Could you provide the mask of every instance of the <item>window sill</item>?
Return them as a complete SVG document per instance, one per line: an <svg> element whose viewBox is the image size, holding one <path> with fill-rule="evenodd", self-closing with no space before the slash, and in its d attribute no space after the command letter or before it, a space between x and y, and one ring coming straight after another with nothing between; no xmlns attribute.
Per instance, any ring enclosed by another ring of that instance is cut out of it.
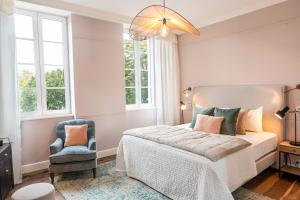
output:
<svg viewBox="0 0 300 200"><path fill-rule="evenodd" d="M157 108L152 105L148 105L150 106L126 106L126 112L134 111L145 110L152 110Z"/></svg>
<svg viewBox="0 0 300 200"><path fill-rule="evenodd" d="M25 121L38 120L50 119L57 118L74 117L74 115L72 114L52 114L54 115L50 115L36 116L27 116L21 117L21 121Z"/></svg>

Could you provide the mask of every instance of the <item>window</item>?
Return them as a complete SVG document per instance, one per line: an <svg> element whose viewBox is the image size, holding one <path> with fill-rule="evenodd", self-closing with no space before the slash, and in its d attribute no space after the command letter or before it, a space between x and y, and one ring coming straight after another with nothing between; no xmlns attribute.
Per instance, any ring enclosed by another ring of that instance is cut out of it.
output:
<svg viewBox="0 0 300 200"><path fill-rule="evenodd" d="M128 33L124 33L124 45L125 67L125 85L126 103L127 107L140 107L152 105L152 99L151 71L148 64L148 45L146 40L142 41L135 41L131 39Z"/></svg>
<svg viewBox="0 0 300 200"><path fill-rule="evenodd" d="M66 18L50 15L43 14L36 12L32 12L20 10L15 15L15 23L17 62L19 98L19 109L23 116L43 115L52 114L70 113L68 60L67 45L67 33Z"/></svg>

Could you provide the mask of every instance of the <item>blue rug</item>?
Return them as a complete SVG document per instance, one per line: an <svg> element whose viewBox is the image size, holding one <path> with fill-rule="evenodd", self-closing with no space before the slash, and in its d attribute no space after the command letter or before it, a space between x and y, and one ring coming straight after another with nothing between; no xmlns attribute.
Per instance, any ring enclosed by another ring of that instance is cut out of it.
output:
<svg viewBox="0 0 300 200"><path fill-rule="evenodd" d="M119 172L115 171L115 161L111 161L99 165L97 169L97 177L94 179L91 172L71 173L65 173L55 184L56 189L68 200L169 200L169 198L160 193L141 182L137 180L127 177L125 172ZM243 188L239 188L238 190L233 193L234 198L238 200L271 200L271 199L262 195L255 193Z"/></svg>

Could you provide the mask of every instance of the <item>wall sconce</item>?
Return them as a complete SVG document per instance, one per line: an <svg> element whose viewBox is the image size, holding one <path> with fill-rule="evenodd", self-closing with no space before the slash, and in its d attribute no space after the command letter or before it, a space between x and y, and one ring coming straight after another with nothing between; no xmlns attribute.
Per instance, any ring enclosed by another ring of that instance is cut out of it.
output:
<svg viewBox="0 0 300 200"><path fill-rule="evenodd" d="M192 88L190 87L186 88L188 89L183 90L183 93L185 97L189 97L190 93L192 90Z"/></svg>
<svg viewBox="0 0 300 200"><path fill-rule="evenodd" d="M183 112L186 108L187 107L185 103L182 101L180 101L180 105L181 115L180 123L183 124L184 122L184 117Z"/></svg>

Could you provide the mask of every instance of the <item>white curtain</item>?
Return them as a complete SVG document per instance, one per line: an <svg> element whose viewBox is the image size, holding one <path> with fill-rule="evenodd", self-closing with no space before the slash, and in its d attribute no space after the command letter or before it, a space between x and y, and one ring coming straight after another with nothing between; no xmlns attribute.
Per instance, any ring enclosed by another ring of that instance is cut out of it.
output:
<svg viewBox="0 0 300 200"><path fill-rule="evenodd" d="M15 56L16 52L15 47L14 19L13 14L15 9L13 0L0 0L0 137L8 137L12 143L12 155L13 159L14 171L14 175L15 183L20 183L22 179L21 174L21 149L20 126L20 121L18 109L16 83L16 67Z"/></svg>
<svg viewBox="0 0 300 200"><path fill-rule="evenodd" d="M157 124L161 124L174 125L179 124L180 120L180 88L179 69L178 52L177 35L171 35L167 38L150 38L149 43L150 66L152 66L154 70L154 80L155 102L157 110Z"/></svg>

